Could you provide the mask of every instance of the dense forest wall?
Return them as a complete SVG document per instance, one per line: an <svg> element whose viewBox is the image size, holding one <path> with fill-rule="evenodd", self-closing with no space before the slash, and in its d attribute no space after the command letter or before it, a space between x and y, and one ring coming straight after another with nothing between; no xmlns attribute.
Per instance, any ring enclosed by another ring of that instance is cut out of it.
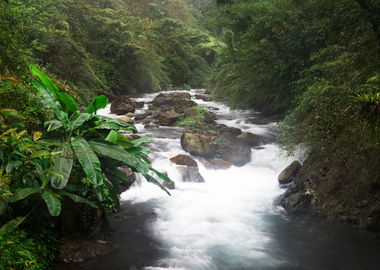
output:
<svg viewBox="0 0 380 270"><path fill-rule="evenodd" d="M376 230L380 228L379 186L380 142L380 113L379 109L380 95L380 41L379 37L380 13L380 2L371 0L307 1L288 0L284 1L242 1L219 1L219 19L224 27L222 30L227 46L219 59L211 80L215 96L226 101L236 108L253 108L268 114L282 114L286 116L278 131L280 142L288 151L300 144L311 153L297 180L286 195L283 203L289 211L315 213L341 219Z"/></svg>
<svg viewBox="0 0 380 270"><path fill-rule="evenodd" d="M190 8L187 2L179 0L173 1L123 1L119 0L75 1L47 1L33 0L21 1L0 1L1 22L0 31L2 37L0 49L0 74L14 74L22 81L28 73L28 64L39 64L61 81L62 87L75 96L81 102L90 100L95 93L111 93L120 94L156 91L173 87L177 88L202 87L209 72L214 58L215 50L220 46L210 34L197 24L192 15L195 10Z"/></svg>

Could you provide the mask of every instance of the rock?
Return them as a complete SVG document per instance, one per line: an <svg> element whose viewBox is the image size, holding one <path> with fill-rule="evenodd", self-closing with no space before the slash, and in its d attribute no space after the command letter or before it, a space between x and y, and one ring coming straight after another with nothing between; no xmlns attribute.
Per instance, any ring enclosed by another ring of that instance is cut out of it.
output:
<svg viewBox="0 0 380 270"><path fill-rule="evenodd" d="M242 132L240 129L232 127L228 127L223 125L220 128L219 134L220 132L219 139L222 140L236 140L236 137L240 135Z"/></svg>
<svg viewBox="0 0 380 270"><path fill-rule="evenodd" d="M126 103L122 100L116 100L111 104L111 108L110 109L112 114L123 115L123 114L134 113L135 111L135 107L130 103Z"/></svg>
<svg viewBox="0 0 380 270"><path fill-rule="evenodd" d="M117 118L118 120L125 123L132 124L134 123L134 120L131 118L125 115L123 116L121 116Z"/></svg>
<svg viewBox="0 0 380 270"><path fill-rule="evenodd" d="M182 134L181 139L181 145L184 150L189 153L197 156L210 157L214 157L216 154L216 146L212 144L212 138L210 138L204 135L200 134L188 133L186 132Z"/></svg>
<svg viewBox="0 0 380 270"><path fill-rule="evenodd" d="M173 98L168 95L169 94L160 93L153 99L152 104L153 106L158 107L164 106L167 105L172 105L173 101Z"/></svg>
<svg viewBox="0 0 380 270"><path fill-rule="evenodd" d="M186 182L190 182L201 183L205 182L204 178L203 177L200 173L198 169L199 168L191 167L187 167L183 176L183 181Z"/></svg>
<svg viewBox="0 0 380 270"><path fill-rule="evenodd" d="M146 114L139 114L135 115L134 119L137 121L140 121L144 119L149 115Z"/></svg>
<svg viewBox="0 0 380 270"><path fill-rule="evenodd" d="M183 92L174 92L170 93L161 93L152 101L153 107L152 109L155 108L162 110L162 111L173 110L177 112L182 113L187 108L196 106L195 102L191 100L191 97L189 93Z"/></svg>
<svg viewBox="0 0 380 270"><path fill-rule="evenodd" d="M178 114L172 111L168 111L166 112L161 112L159 116L159 124L163 126L173 126L177 121L181 119L181 115Z"/></svg>
<svg viewBox="0 0 380 270"><path fill-rule="evenodd" d="M168 182L164 182L164 184L163 184L166 188L170 190L174 190L175 188L175 182L171 181L170 183Z"/></svg>
<svg viewBox="0 0 380 270"><path fill-rule="evenodd" d="M250 146L252 147L256 147L258 146L266 143L269 142L269 139L259 135L254 134L247 132L243 132L243 133L237 136L237 138L246 143Z"/></svg>
<svg viewBox="0 0 380 270"><path fill-rule="evenodd" d="M207 169L211 169L218 170L220 169L225 170L231 168L232 164L227 161L224 160L219 158L213 158L209 159L205 159L205 161L204 163Z"/></svg>
<svg viewBox="0 0 380 270"><path fill-rule="evenodd" d="M136 115L135 114L131 112L127 114L125 115L129 117L132 118Z"/></svg>
<svg viewBox="0 0 380 270"><path fill-rule="evenodd" d="M159 125L153 124L148 124L144 125L144 128L147 129L158 129L159 127Z"/></svg>
<svg viewBox="0 0 380 270"><path fill-rule="evenodd" d="M286 184L291 182L294 180L298 173L301 168L301 165L299 161L293 161L290 165L283 170L278 177L278 180L280 184Z"/></svg>
<svg viewBox="0 0 380 270"><path fill-rule="evenodd" d="M233 164L233 165L241 167L251 161L251 150L249 145L243 142L233 142L223 145L218 146L218 151L223 159Z"/></svg>
<svg viewBox="0 0 380 270"><path fill-rule="evenodd" d="M186 92L172 92L168 93L169 96L174 99L186 100L190 100L191 98L191 97L190 93Z"/></svg>
<svg viewBox="0 0 380 270"><path fill-rule="evenodd" d="M57 260L64 263L81 263L87 261L96 257L105 256L109 254L118 249L118 246L110 242L100 240L96 240L88 241L76 239L65 239L63 246Z"/></svg>
<svg viewBox="0 0 380 270"><path fill-rule="evenodd" d="M142 101L134 101L133 103L135 107L135 108L139 108L140 109L144 107L145 103Z"/></svg>
<svg viewBox="0 0 380 270"><path fill-rule="evenodd" d="M170 161L175 164L178 165L186 166L191 167L198 167L198 165L196 161L189 156L180 154L174 157L170 158Z"/></svg>
<svg viewBox="0 0 380 270"><path fill-rule="evenodd" d="M204 114L204 119L202 120L206 123L214 123L216 119L216 115L213 113L208 111Z"/></svg>
<svg viewBox="0 0 380 270"><path fill-rule="evenodd" d="M136 176L135 172L134 172L128 167L122 167L121 166L120 171L128 177L128 182L120 182L119 184L121 193L122 192L124 192L129 189L136 180Z"/></svg>

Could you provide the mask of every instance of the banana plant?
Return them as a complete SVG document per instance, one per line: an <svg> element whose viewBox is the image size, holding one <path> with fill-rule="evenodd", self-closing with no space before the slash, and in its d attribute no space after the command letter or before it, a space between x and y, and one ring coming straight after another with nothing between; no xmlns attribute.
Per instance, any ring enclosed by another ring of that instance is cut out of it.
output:
<svg viewBox="0 0 380 270"><path fill-rule="evenodd" d="M49 138L48 142L61 154L54 159L53 174L50 183L52 188L59 190L76 187L77 190L86 188L88 198L92 198L91 195L95 195L98 203L111 198L116 207L119 208L119 182L129 182L128 177L121 172L120 167L127 166L135 172L142 174L148 181L154 183L170 195L160 180L170 182L169 178L153 168L147 156L149 149L142 145L150 140L148 138L132 139L124 135L138 132L134 126L108 117L97 115L97 110L105 108L109 101L105 96L97 96L88 106L84 112L80 112L77 105L72 98L57 87L52 80L35 66L31 66L31 71L38 78L31 82L44 99L45 105L53 111L55 117L46 123Z"/></svg>

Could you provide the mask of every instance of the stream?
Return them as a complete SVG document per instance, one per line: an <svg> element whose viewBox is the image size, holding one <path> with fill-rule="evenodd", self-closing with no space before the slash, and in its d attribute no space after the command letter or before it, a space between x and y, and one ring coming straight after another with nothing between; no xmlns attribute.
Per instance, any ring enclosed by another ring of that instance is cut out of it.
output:
<svg viewBox="0 0 380 270"><path fill-rule="evenodd" d="M153 137L151 158L155 168L166 172L175 183L175 189L170 191L170 197L156 186L141 179L129 190L122 194L122 211L111 217L111 224L114 231L108 238L120 246L119 251L105 257L80 265L69 265L59 269L128 270L139 269L154 270L158 269L199 270L323 269L379 269L380 261L380 244L373 234L359 231L349 226L309 217L290 217L275 203L285 190L278 185L277 176L295 157L286 157L276 144L272 143L251 150L252 161L243 167L232 167L226 170L212 170L205 167L202 159L193 156L206 183L194 183L182 182L179 170L169 159L179 154L186 154L180 144L181 128L163 127L156 129L145 129L142 124L135 125L141 134ZM275 123L264 125L254 125L246 122L246 118L261 117L253 111L233 111L221 103L192 99L198 103L207 107L217 115L217 122L252 133L272 137ZM149 102L158 94L147 94L135 99L139 101ZM105 108L100 114L109 115L109 108ZM202 90L191 90L191 95L199 94ZM147 110L147 105L136 113Z"/></svg>

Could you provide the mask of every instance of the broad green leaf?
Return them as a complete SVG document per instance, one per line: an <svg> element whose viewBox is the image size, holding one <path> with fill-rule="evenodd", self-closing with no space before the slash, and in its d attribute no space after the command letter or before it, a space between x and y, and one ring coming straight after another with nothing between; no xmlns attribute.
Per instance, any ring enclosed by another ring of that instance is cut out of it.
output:
<svg viewBox="0 0 380 270"><path fill-rule="evenodd" d="M48 107L53 110L54 113L57 119L59 119L62 123L63 124L68 123L68 115L63 111L61 106L54 93L50 92L39 82L33 79L32 83L35 88L39 91L43 98L43 100Z"/></svg>
<svg viewBox="0 0 380 270"><path fill-rule="evenodd" d="M70 193L65 191L61 191L60 194L69 198L75 202L80 203L86 204L94 208L98 208L97 207L96 203L93 202L75 194Z"/></svg>
<svg viewBox="0 0 380 270"><path fill-rule="evenodd" d="M153 138L149 137L142 137L138 139L132 141L132 144L135 146L140 146L140 145L145 143L149 143L153 141Z"/></svg>
<svg viewBox="0 0 380 270"><path fill-rule="evenodd" d="M59 215L61 211L61 203L59 199L51 192L50 191L46 191L42 193L42 198L45 202L49 212L51 216L59 216Z"/></svg>
<svg viewBox="0 0 380 270"><path fill-rule="evenodd" d="M86 113L79 113L79 115L74 117L73 121L72 119L71 122L71 129L72 131L75 130L83 125L86 121L90 120L93 116L92 114Z"/></svg>
<svg viewBox="0 0 380 270"><path fill-rule="evenodd" d="M152 171L160 178L166 182L171 183L172 181L168 176L163 173L162 173L158 171L153 168L151 168L151 172Z"/></svg>
<svg viewBox="0 0 380 270"><path fill-rule="evenodd" d="M51 179L51 184L54 188L59 189L64 189L67 184L70 177L73 165L73 158L70 150L68 145L67 145L63 147L61 156L54 159L54 165L52 171L54 175Z"/></svg>
<svg viewBox="0 0 380 270"><path fill-rule="evenodd" d="M39 192L41 190L37 188L20 188L15 191L12 197L10 197L10 202L14 203L15 202L19 201L26 198L31 195Z"/></svg>
<svg viewBox="0 0 380 270"><path fill-rule="evenodd" d="M64 110L65 111L69 113L73 113L79 110L73 98L67 94L63 92L58 92L57 95L57 97L60 103Z"/></svg>
<svg viewBox="0 0 380 270"><path fill-rule="evenodd" d="M109 158L123 162L126 165L133 168L139 172L142 173L148 173L150 166L129 153L122 147L109 143L98 141L89 141L89 143L92 149L97 153L102 156L109 157Z"/></svg>
<svg viewBox="0 0 380 270"><path fill-rule="evenodd" d="M102 96L96 96L92 102L89 105L86 109L86 112L92 114L96 114L97 110L105 108L108 104L109 103L109 99L105 96L101 95Z"/></svg>
<svg viewBox="0 0 380 270"><path fill-rule="evenodd" d="M95 187L99 186L103 184L103 177L99 159L92 149L89 144L85 139L81 138L72 138L71 142L74 152L80 163L89 180Z"/></svg>
<svg viewBox="0 0 380 270"><path fill-rule="evenodd" d="M42 83L43 85L47 87L49 91L55 95L60 92L58 88L50 78L35 66L34 65L30 65L31 72L36 76L37 76Z"/></svg>
<svg viewBox="0 0 380 270"><path fill-rule="evenodd" d="M116 131L112 130L111 130L105 140L114 144L119 145L123 147L129 147L133 146L133 145L127 137L123 135Z"/></svg>

